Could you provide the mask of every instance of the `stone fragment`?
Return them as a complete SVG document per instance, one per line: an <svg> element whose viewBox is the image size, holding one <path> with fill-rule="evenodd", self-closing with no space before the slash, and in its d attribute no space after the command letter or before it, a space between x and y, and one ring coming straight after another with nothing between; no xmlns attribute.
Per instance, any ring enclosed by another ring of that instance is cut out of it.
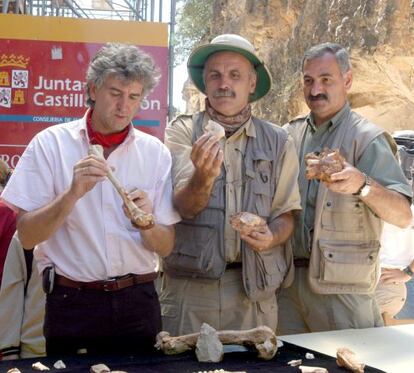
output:
<svg viewBox="0 0 414 373"><path fill-rule="evenodd" d="M210 135L214 136L219 140L224 137L225 137L225 131L223 126L222 126L218 123L212 120L208 120L208 122L206 126L205 127L205 132L208 132Z"/></svg>
<svg viewBox="0 0 414 373"><path fill-rule="evenodd" d="M308 353L305 354L305 358L308 359L315 359L315 358L314 354L308 352Z"/></svg>
<svg viewBox="0 0 414 373"><path fill-rule="evenodd" d="M292 360L287 363L290 366L297 367L295 366L300 366L302 364L302 360L300 359L296 360Z"/></svg>
<svg viewBox="0 0 414 373"><path fill-rule="evenodd" d="M53 365L55 369L65 369L66 367L65 363L61 360L57 360L59 361L56 361Z"/></svg>
<svg viewBox="0 0 414 373"><path fill-rule="evenodd" d="M241 233L245 235L249 235L253 232L265 232L267 223L263 218L259 216L249 212L242 212L235 214L230 217L230 223L233 228Z"/></svg>
<svg viewBox="0 0 414 373"><path fill-rule="evenodd" d="M318 154L316 153L310 153L306 154L305 158L306 166L306 177L308 180L315 179L327 182L331 182L331 175L338 172L342 171L345 165L345 161L344 157L340 154L338 150L332 150L324 147L324 150Z"/></svg>
<svg viewBox="0 0 414 373"><path fill-rule="evenodd" d="M353 372L354 373L363 373L364 371L365 364L361 362L357 359L356 354L351 350L345 347L342 347L337 349L337 362L338 366L343 367Z"/></svg>
<svg viewBox="0 0 414 373"><path fill-rule="evenodd" d="M205 323L203 323L200 330L200 334L197 340L196 347L196 354L198 361L203 362L220 362L223 358L223 345L220 341L219 337L216 330L209 325Z"/></svg>
<svg viewBox="0 0 414 373"><path fill-rule="evenodd" d="M32 368L33 370L42 371L49 371L50 369L46 366L41 363L42 362L37 362L32 364Z"/></svg>
<svg viewBox="0 0 414 373"><path fill-rule="evenodd" d="M91 366L90 371L90 373L110 373L110 368L104 364L100 363L102 364L98 364Z"/></svg>
<svg viewBox="0 0 414 373"><path fill-rule="evenodd" d="M8 370L7 373L21 373L21 371L17 368L12 368Z"/></svg>

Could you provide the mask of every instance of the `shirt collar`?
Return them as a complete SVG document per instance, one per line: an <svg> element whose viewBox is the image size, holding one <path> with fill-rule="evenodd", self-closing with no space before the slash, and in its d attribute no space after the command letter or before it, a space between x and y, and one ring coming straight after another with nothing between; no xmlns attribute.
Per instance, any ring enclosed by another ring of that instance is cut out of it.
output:
<svg viewBox="0 0 414 373"><path fill-rule="evenodd" d="M316 132L319 128L323 128L328 127L328 131L332 131L336 129L336 128L347 116L350 110L350 106L348 102L347 101L340 111L335 114L332 118L327 121L323 123L318 127L315 126L313 115L314 114L310 113L309 114L306 119L308 126L311 128L312 132Z"/></svg>

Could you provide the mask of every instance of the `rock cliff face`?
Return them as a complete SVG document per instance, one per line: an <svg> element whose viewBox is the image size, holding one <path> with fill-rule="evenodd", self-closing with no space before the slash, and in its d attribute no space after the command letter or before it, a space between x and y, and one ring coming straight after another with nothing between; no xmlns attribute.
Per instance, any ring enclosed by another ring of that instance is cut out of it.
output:
<svg viewBox="0 0 414 373"><path fill-rule="evenodd" d="M255 113L276 123L282 124L300 114L308 112L302 96L301 61L304 51L314 44L329 41L337 42L349 48L353 64L354 82L349 98L352 107L387 130L414 129L414 1L401 0L215 0L211 37L223 33L238 33L251 41L272 72L274 85L270 93L254 105ZM201 101L193 97L192 100L198 105Z"/></svg>

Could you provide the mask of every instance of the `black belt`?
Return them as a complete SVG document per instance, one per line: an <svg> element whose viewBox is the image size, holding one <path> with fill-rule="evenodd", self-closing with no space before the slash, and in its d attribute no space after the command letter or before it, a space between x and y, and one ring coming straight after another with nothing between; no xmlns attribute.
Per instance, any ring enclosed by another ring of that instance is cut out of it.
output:
<svg viewBox="0 0 414 373"><path fill-rule="evenodd" d="M55 277L55 284L57 284L66 287L75 288L81 290L92 290L105 291L109 292L116 291L138 284L154 281L157 277L159 273L153 272L152 273L142 274L139 275L135 274L129 274L121 277L103 281L85 282L74 281L63 276L56 274Z"/></svg>
<svg viewBox="0 0 414 373"><path fill-rule="evenodd" d="M294 266L298 268L303 267L309 267L309 259L307 258L295 258L294 261Z"/></svg>
<svg viewBox="0 0 414 373"><path fill-rule="evenodd" d="M230 262L232 263L227 263L226 266L226 270L229 269L238 269L242 268L242 262Z"/></svg>

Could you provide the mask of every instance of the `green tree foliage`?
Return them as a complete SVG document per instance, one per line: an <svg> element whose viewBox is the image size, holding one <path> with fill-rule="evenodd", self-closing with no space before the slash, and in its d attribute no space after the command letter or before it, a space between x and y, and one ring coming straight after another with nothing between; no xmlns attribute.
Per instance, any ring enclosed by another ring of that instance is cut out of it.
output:
<svg viewBox="0 0 414 373"><path fill-rule="evenodd" d="M188 58L191 51L205 36L209 34L210 30L211 20L213 12L213 4L214 0L178 0L176 5L178 5L176 22L177 28L174 40L174 64L178 65Z"/></svg>

